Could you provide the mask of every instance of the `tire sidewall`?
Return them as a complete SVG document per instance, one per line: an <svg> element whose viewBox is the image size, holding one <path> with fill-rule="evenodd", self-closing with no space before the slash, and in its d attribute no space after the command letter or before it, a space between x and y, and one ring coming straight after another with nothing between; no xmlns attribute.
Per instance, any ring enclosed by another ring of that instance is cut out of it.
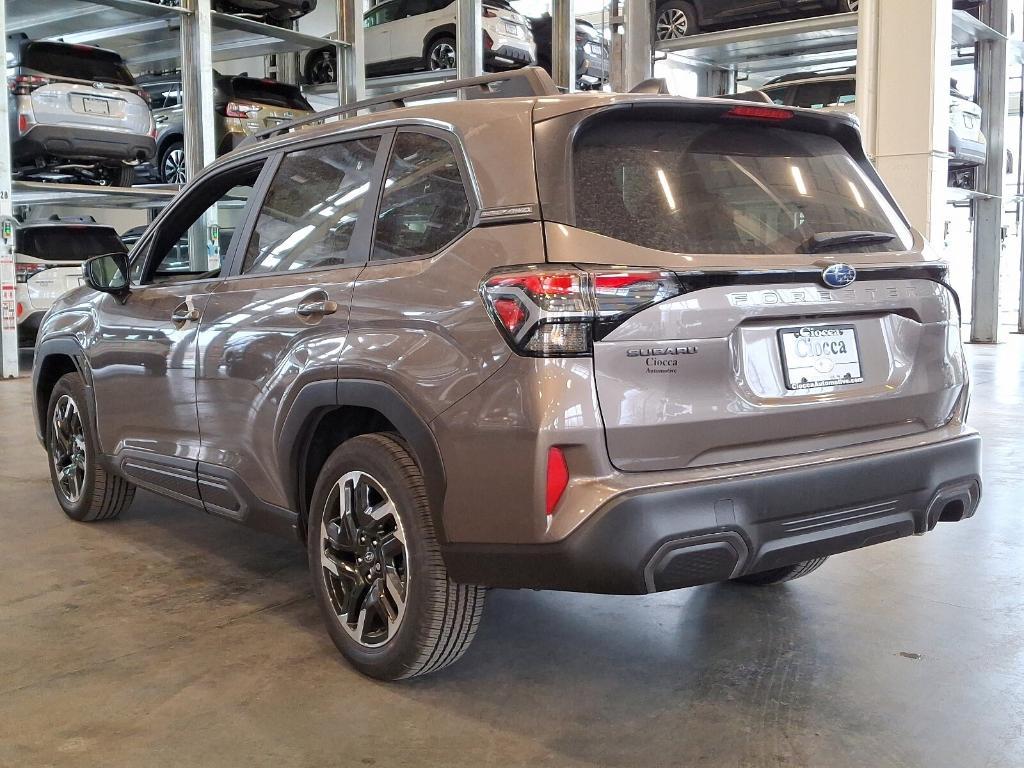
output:
<svg viewBox="0 0 1024 768"><path fill-rule="evenodd" d="M86 389L79 375L69 374L59 380L52 391L47 408L45 431L46 448L50 477L56 499L67 516L74 520L83 521L89 513L95 487L98 454ZM76 406L82 419L85 438L86 462L82 492L77 502L69 503L60 491L51 450L53 427L53 416L56 404L63 395L68 395Z"/></svg>
<svg viewBox="0 0 1024 768"><path fill-rule="evenodd" d="M419 652L420 636L424 630L426 607L443 576L427 565L429 561L424 542L433 532L425 529L423 518L428 511L425 498L418 500L406 474L385 447L385 440L405 450L400 442L390 437L374 435L354 438L336 449L326 461L316 484L311 502L307 538L307 553L316 596L331 638L346 659L362 672L378 678L392 679L403 676L413 665ZM320 530L327 499L338 480L347 473L356 470L366 472L382 485L394 503L406 536L406 555L409 583L404 616L396 634L382 646L373 648L362 647L341 627L327 594L320 558Z"/></svg>
<svg viewBox="0 0 1024 768"><path fill-rule="evenodd" d="M652 23L652 38L654 42L658 42L657 32L658 19L661 13L668 9L675 9L684 13L687 18L687 37L700 33L701 31L695 8L693 5L685 0L667 0L667 2L658 3L655 8Z"/></svg>
<svg viewBox="0 0 1024 768"><path fill-rule="evenodd" d="M428 46L425 63L427 69L431 69L432 52L438 47L443 44L447 44L451 46L455 52L456 62L457 67L458 50L457 47L456 40L450 36L444 35L436 39Z"/></svg>
<svg viewBox="0 0 1024 768"><path fill-rule="evenodd" d="M180 148L183 149L184 145L182 141L175 140L169 143L162 151L159 156L157 175L163 183L178 183L166 179L164 166L167 156L176 149Z"/></svg>

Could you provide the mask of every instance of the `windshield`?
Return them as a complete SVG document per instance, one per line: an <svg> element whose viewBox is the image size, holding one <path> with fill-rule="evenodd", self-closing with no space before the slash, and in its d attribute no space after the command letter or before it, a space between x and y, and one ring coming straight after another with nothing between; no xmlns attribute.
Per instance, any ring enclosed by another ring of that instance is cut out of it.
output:
<svg viewBox="0 0 1024 768"><path fill-rule="evenodd" d="M74 45L59 43L33 42L24 49L22 66L59 77L123 85L134 85L134 79L119 56L111 52L82 45Z"/></svg>
<svg viewBox="0 0 1024 768"><path fill-rule="evenodd" d="M50 227L34 227L17 232L17 251L28 256L49 261L80 262L94 256L117 252L125 252L126 248L114 229L106 227L63 225Z"/></svg>
<svg viewBox="0 0 1024 768"><path fill-rule="evenodd" d="M751 125L615 118L586 124L573 144L573 199L576 227L649 248L678 253L705 254L788 254L809 252L815 234L854 231L893 233L891 241L842 245L843 252L902 251L912 247L911 232L868 176L834 138L756 124Z"/></svg>

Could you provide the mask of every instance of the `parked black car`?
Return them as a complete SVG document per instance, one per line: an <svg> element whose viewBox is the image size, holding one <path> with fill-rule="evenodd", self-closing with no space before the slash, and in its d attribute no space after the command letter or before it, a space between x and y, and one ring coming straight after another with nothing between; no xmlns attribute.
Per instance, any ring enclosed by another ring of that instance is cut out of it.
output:
<svg viewBox="0 0 1024 768"><path fill-rule="evenodd" d="M599 31L590 23L582 19L576 18L575 41L577 88L581 90L598 89L609 80L609 49ZM531 26L537 49L538 64L552 75L552 16L546 12L540 17L531 19Z"/></svg>
<svg viewBox="0 0 1024 768"><path fill-rule="evenodd" d="M654 35L656 40L674 39L720 28L739 27L793 16L851 12L858 11L859 0L683 0L682 0L662 0L657 3L654 24Z"/></svg>
<svg viewBox="0 0 1024 768"><path fill-rule="evenodd" d="M271 22L280 21L291 21L299 18L309 13L316 8L317 0L214 0L214 8L219 11L233 14L254 15L260 16Z"/></svg>

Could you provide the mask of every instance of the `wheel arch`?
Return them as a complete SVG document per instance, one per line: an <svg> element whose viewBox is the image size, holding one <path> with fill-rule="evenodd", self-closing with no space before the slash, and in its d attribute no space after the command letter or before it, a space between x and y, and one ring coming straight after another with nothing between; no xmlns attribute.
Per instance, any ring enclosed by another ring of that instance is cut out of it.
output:
<svg viewBox="0 0 1024 768"><path fill-rule="evenodd" d="M52 338L42 342L37 346L35 363L33 367L33 404L37 438L43 443L45 436L45 420L51 394L57 382L66 374L77 372L82 376L88 394L92 397L92 379L83 350L78 341L72 338ZM94 410L89 402L90 411Z"/></svg>
<svg viewBox="0 0 1024 768"><path fill-rule="evenodd" d="M444 471L439 448L429 427L400 393L388 384L371 380L347 380L343 381L319 381L308 384L297 394L284 420L279 434L278 459L285 485L290 495L289 504L298 514L298 533L304 539L312 494L319 472L330 453L345 441L359 435L375 432L394 432L407 446L421 468L439 540L445 542L442 512L445 487Z"/></svg>
<svg viewBox="0 0 1024 768"><path fill-rule="evenodd" d="M184 142L184 138L183 131L176 129L167 132L159 138L154 158L158 164L162 161L162 157L168 145L176 141Z"/></svg>
<svg viewBox="0 0 1024 768"><path fill-rule="evenodd" d="M423 49L423 58L427 59L430 46L440 37L451 37L457 40L456 29L456 25L449 23L434 28L427 33L424 38Z"/></svg>

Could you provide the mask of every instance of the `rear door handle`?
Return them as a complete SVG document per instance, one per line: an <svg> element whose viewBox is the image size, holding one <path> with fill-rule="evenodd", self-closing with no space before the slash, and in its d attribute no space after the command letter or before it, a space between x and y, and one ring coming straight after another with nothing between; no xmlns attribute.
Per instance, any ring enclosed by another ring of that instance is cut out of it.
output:
<svg viewBox="0 0 1024 768"><path fill-rule="evenodd" d="M176 323L194 322L199 320L201 316L200 310L194 307L189 299L180 304L172 311L171 316L172 321Z"/></svg>
<svg viewBox="0 0 1024 768"><path fill-rule="evenodd" d="M305 318L317 317L334 314L338 311L338 303L332 300L326 299L300 303L296 309L296 314Z"/></svg>

